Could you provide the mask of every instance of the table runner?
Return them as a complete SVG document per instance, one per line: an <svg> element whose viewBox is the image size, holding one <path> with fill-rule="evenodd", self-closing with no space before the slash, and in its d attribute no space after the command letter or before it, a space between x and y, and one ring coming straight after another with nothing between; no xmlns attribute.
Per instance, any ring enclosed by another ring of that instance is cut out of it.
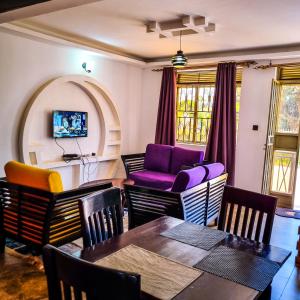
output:
<svg viewBox="0 0 300 300"><path fill-rule="evenodd" d="M172 228L161 233L161 235L193 246L206 250L209 250L216 245L225 238L227 234L225 232L199 225L187 222L178 225Z"/></svg>
<svg viewBox="0 0 300 300"><path fill-rule="evenodd" d="M171 260L152 252L134 245L129 245L112 254L105 257L97 261L96 264L102 266L130 272L141 274L141 290L159 299L166 300L172 299L174 297L200 276L204 272Z"/></svg>
<svg viewBox="0 0 300 300"><path fill-rule="evenodd" d="M224 278L238 283L262 292L266 289L281 266L274 262L261 257L223 246L218 246L207 256L194 266L204 271L205 271Z"/></svg>

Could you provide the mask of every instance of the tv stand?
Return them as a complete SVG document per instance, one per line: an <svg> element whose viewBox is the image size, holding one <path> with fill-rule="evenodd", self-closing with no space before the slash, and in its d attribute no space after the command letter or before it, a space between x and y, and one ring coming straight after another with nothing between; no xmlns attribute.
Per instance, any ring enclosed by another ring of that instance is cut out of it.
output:
<svg viewBox="0 0 300 300"><path fill-rule="evenodd" d="M65 154L63 155L62 156L63 160L78 160L82 158L82 156L78 154Z"/></svg>

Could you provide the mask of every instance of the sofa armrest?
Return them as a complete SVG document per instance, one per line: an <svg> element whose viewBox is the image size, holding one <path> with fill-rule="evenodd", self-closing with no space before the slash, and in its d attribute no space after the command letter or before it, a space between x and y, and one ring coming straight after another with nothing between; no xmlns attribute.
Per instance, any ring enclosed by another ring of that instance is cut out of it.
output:
<svg viewBox="0 0 300 300"><path fill-rule="evenodd" d="M121 158L123 162L125 169L127 177L128 178L130 173L137 171L145 170L144 169L144 165L145 153L136 153L138 154L121 155Z"/></svg>

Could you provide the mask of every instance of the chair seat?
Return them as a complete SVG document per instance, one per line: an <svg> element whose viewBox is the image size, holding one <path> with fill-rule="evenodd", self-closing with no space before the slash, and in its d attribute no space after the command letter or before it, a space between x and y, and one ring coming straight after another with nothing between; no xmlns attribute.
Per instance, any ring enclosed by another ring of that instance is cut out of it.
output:
<svg viewBox="0 0 300 300"><path fill-rule="evenodd" d="M176 175L159 172L147 170L142 170L144 171L139 171L129 174L129 178L133 180L134 180L136 186L137 185L149 187L161 189L167 189L172 187L174 180L175 182Z"/></svg>

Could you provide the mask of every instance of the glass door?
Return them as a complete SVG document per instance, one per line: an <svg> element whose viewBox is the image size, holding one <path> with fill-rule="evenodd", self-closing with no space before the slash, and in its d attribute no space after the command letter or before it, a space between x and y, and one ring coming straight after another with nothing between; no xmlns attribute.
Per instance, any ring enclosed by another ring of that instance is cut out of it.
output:
<svg viewBox="0 0 300 300"><path fill-rule="evenodd" d="M279 198L278 206L291 208L300 207L300 173L297 175L299 167L298 157L299 147L299 136L300 102L300 84L292 83L280 84L278 103L273 144L271 170L269 181L269 194L274 195ZM299 184L297 184L297 178L298 177Z"/></svg>

